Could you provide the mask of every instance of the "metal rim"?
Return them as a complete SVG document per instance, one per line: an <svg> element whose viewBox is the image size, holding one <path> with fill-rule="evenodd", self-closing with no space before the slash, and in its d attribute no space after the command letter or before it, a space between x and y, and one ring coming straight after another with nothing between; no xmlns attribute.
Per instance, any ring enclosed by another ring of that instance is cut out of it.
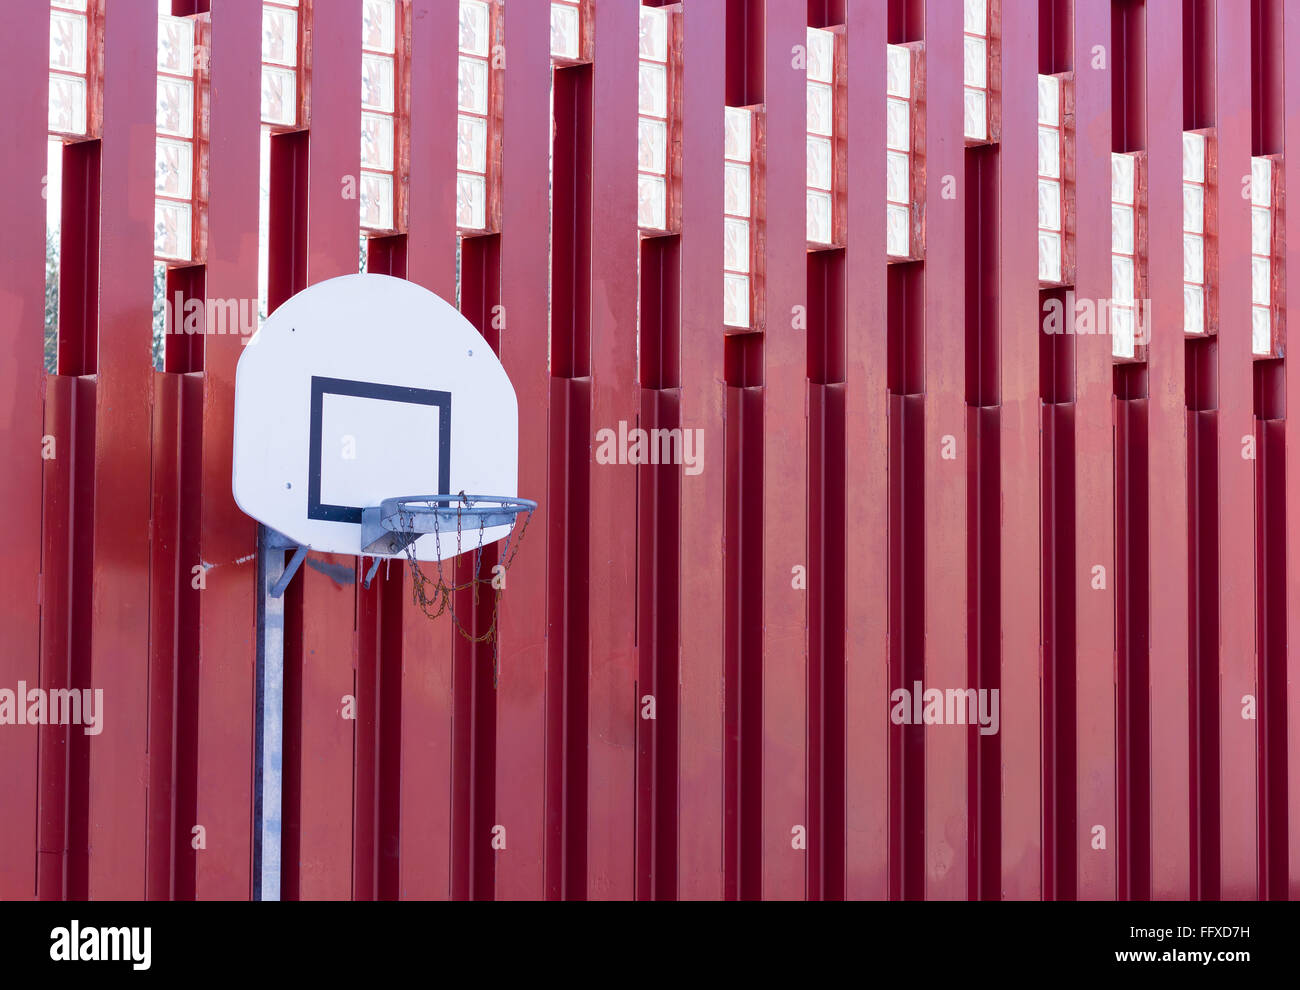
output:
<svg viewBox="0 0 1300 990"><path fill-rule="evenodd" d="M538 507L535 500L517 497L444 493L440 494L395 497L383 500L379 508L380 525L391 532L415 532L424 533L455 528L466 519L471 520L470 528L485 528L513 524L520 512L533 512Z"/></svg>

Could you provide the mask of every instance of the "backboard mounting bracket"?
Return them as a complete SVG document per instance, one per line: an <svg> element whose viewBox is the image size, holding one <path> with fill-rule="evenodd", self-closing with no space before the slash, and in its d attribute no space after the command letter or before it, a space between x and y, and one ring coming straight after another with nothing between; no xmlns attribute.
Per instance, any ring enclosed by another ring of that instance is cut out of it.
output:
<svg viewBox="0 0 1300 990"><path fill-rule="evenodd" d="M294 550L293 555L279 577L267 592L271 598L280 598L305 559L310 548L297 542L271 527L265 527L265 548L269 550L283 551Z"/></svg>

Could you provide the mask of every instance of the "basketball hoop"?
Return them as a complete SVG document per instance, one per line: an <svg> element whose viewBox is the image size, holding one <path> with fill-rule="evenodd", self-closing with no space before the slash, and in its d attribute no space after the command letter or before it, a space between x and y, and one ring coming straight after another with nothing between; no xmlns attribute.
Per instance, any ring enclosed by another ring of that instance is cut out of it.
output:
<svg viewBox="0 0 1300 990"><path fill-rule="evenodd" d="M380 506L362 510L362 552L378 555L366 580L367 585L379 562L378 557L405 554L412 571L412 600L430 620L449 612L456 629L467 641L492 643L494 687L499 673L495 634L501 590L491 576L484 578L481 572L485 531L494 526L512 526L497 559L507 572L519 548L537 504L535 500L502 496L458 494L408 496L385 499ZM493 600L491 620L487 630L478 636L465 627L456 611L455 597L458 592L472 589L474 606L478 605L481 584L492 584ZM454 526L456 537L455 557L472 548L475 556L472 576L462 584L444 577L442 540ZM423 573L414 547L419 538L432 534L435 542L436 580ZM464 534L477 530L477 543L473 548L463 546ZM520 513L527 513L516 540L514 526Z"/></svg>

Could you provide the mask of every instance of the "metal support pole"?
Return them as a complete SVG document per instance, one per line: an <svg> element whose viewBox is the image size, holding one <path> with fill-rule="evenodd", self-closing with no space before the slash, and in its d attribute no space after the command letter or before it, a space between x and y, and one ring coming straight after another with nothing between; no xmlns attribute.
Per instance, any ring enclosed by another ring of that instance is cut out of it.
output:
<svg viewBox="0 0 1300 990"><path fill-rule="evenodd" d="M280 900L282 793L284 644L284 600L275 590L285 573L285 541L281 534L259 525L258 535L257 577L259 588L257 612L255 784L254 809L254 900Z"/></svg>

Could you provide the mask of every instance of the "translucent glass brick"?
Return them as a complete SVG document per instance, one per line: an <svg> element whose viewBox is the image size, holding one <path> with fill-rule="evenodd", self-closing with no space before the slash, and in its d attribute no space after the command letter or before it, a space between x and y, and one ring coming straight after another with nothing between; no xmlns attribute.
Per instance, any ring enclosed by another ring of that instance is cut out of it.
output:
<svg viewBox="0 0 1300 990"><path fill-rule="evenodd" d="M163 200L155 200L155 217L154 250L155 256L181 260L189 260L191 255L191 208L189 204Z"/></svg>
<svg viewBox="0 0 1300 990"><path fill-rule="evenodd" d="M160 17L158 29L157 70L182 75L192 75L194 67L194 22L186 18ZM291 21L296 21L296 15L290 11L284 11ZM291 37L297 38L291 31Z"/></svg>
<svg viewBox="0 0 1300 990"><path fill-rule="evenodd" d="M963 29L967 32L982 35L987 35L987 0L963 0Z"/></svg>
<svg viewBox="0 0 1300 990"><path fill-rule="evenodd" d="M482 173L486 173L487 145L487 125L483 118L465 115L458 115L457 130L457 168Z"/></svg>
<svg viewBox="0 0 1300 990"><path fill-rule="evenodd" d="M807 79L825 83L833 83L835 41L833 32L808 27L807 32Z"/></svg>
<svg viewBox="0 0 1300 990"><path fill-rule="evenodd" d="M293 70L263 65L262 72L261 99L261 119L268 124L293 125L297 123L297 113L296 74Z"/></svg>
<svg viewBox="0 0 1300 990"><path fill-rule="evenodd" d="M905 98L910 97L911 69L911 51L904 46L890 45L887 48L887 95Z"/></svg>
<svg viewBox="0 0 1300 990"><path fill-rule="evenodd" d="M906 101L890 98L887 102L887 148L892 150L905 151L910 150L910 107Z"/></svg>
<svg viewBox="0 0 1300 990"><path fill-rule="evenodd" d="M487 111L488 95L488 70L487 63L476 58L463 57L459 58L458 76L458 109L485 115ZM363 93L363 105L365 105L365 98Z"/></svg>
<svg viewBox="0 0 1300 990"><path fill-rule="evenodd" d="M1256 206L1267 207L1271 205L1272 163L1270 159L1262 157L1253 157L1251 167L1252 171L1251 194L1252 204Z"/></svg>
<svg viewBox="0 0 1300 990"><path fill-rule="evenodd" d="M662 175L666 173L667 135L667 126L664 121L642 117L638 119L638 169Z"/></svg>
<svg viewBox="0 0 1300 990"><path fill-rule="evenodd" d="M57 8L61 8L80 11L87 11L87 0L51 0L51 6Z"/></svg>
<svg viewBox="0 0 1300 990"><path fill-rule="evenodd" d="M1204 216L1205 212L1204 187L1193 183L1183 183L1183 230L1189 232L1200 233L1204 232Z"/></svg>
<svg viewBox="0 0 1300 990"><path fill-rule="evenodd" d="M486 228L486 181L483 176L457 172L457 227L464 229L481 230Z"/></svg>
<svg viewBox="0 0 1300 990"><path fill-rule="evenodd" d="M987 44L984 39L965 36L963 40L964 48L964 81L965 85L982 89L986 87L987 71Z"/></svg>
<svg viewBox="0 0 1300 990"><path fill-rule="evenodd" d="M485 57L489 54L490 40L490 12L487 4L481 0L459 0L459 37L458 44L459 50L463 53Z"/></svg>
<svg viewBox="0 0 1300 990"><path fill-rule="evenodd" d="M968 138L975 140L985 140L987 136L986 103L986 95L985 91L966 88L964 92L964 135Z"/></svg>
<svg viewBox="0 0 1300 990"><path fill-rule="evenodd" d="M911 218L909 207L893 204L887 204L886 240L887 254L896 257L908 257L911 253L911 240L910 236Z"/></svg>
<svg viewBox="0 0 1300 990"><path fill-rule="evenodd" d="M807 211L807 241L818 244L831 244L833 236L833 206L830 194L814 190L809 190L806 197Z"/></svg>
<svg viewBox="0 0 1300 990"><path fill-rule="evenodd" d="M1184 329L1186 333L1195 334L1203 334L1205 330L1205 313L1204 290L1201 286L1184 284L1183 288L1184 306Z"/></svg>
<svg viewBox="0 0 1300 990"><path fill-rule="evenodd" d="M396 15L394 0L363 0L363 48L392 55L395 51L395 25Z"/></svg>
<svg viewBox="0 0 1300 990"><path fill-rule="evenodd" d="M1186 181L1205 182L1205 169L1206 147L1204 134L1184 132L1183 137L1183 176Z"/></svg>
<svg viewBox="0 0 1300 990"><path fill-rule="evenodd" d="M1038 179L1038 226L1044 229L1057 231L1061 229L1061 208L1060 198L1061 188L1058 182L1046 179Z"/></svg>
<svg viewBox="0 0 1300 990"><path fill-rule="evenodd" d="M638 96L640 113L658 117L667 117L667 74L664 66L648 62L639 62L639 83Z"/></svg>
<svg viewBox="0 0 1300 990"><path fill-rule="evenodd" d="M1114 357L1129 358L1135 357L1135 329L1134 310L1126 307L1112 306L1109 310L1110 326L1112 337L1112 353Z"/></svg>
<svg viewBox="0 0 1300 990"><path fill-rule="evenodd" d="M1200 235L1183 233L1183 281L1200 284L1204 284L1204 240Z"/></svg>
<svg viewBox="0 0 1300 990"><path fill-rule="evenodd" d="M1266 306L1252 306L1252 352L1261 355L1267 355L1272 353L1272 328L1271 309Z"/></svg>
<svg viewBox="0 0 1300 990"><path fill-rule="evenodd" d="M815 134L829 136L833 134L833 91L831 86L810 81L807 86L807 130Z"/></svg>
<svg viewBox="0 0 1300 990"><path fill-rule="evenodd" d="M297 62L297 14L292 11L264 5L262 23L262 61L287 66L294 66Z"/></svg>
<svg viewBox="0 0 1300 990"><path fill-rule="evenodd" d="M380 173L362 171L360 177L360 225L373 229L389 230L393 228L393 179L391 175Z"/></svg>
<svg viewBox="0 0 1300 990"><path fill-rule="evenodd" d="M832 187L833 164L832 159L832 144L829 139L809 135L807 139L806 170L807 179L806 185L811 188L830 191Z"/></svg>
<svg viewBox="0 0 1300 990"><path fill-rule="evenodd" d="M1060 178L1060 138L1059 131L1053 128L1041 126L1038 129L1038 170L1040 175L1056 178Z"/></svg>
<svg viewBox="0 0 1300 990"><path fill-rule="evenodd" d="M724 323L729 326L738 327L748 327L750 322L750 299L749 276L727 273L724 276Z"/></svg>
<svg viewBox="0 0 1300 990"><path fill-rule="evenodd" d="M1271 301L1271 260L1266 257L1252 257L1251 261L1252 283L1252 303L1258 305L1269 305Z"/></svg>
<svg viewBox="0 0 1300 990"><path fill-rule="evenodd" d="M1252 207L1252 245L1251 250L1253 254L1267 256L1271 254L1271 211L1265 207Z"/></svg>
<svg viewBox="0 0 1300 990"><path fill-rule="evenodd" d="M578 59L580 52L580 16L578 8L565 3L553 2L551 6L550 33L550 41L551 53L553 57L568 59Z"/></svg>
<svg viewBox="0 0 1300 990"><path fill-rule="evenodd" d="M666 11L660 8L642 7L640 11L640 25L639 56L644 59L649 59L659 62L668 62L668 19Z"/></svg>
<svg viewBox="0 0 1300 990"><path fill-rule="evenodd" d="M666 229L666 180L658 176L638 174L638 224L642 227L654 229Z"/></svg>
<svg viewBox="0 0 1300 990"><path fill-rule="evenodd" d="M387 170L393 168L394 134L393 118L380 114L363 112L361 124L361 165Z"/></svg>
<svg viewBox="0 0 1300 990"><path fill-rule="evenodd" d="M54 10L51 14L50 35L49 68L62 69L80 73L86 70L87 27L86 18Z"/></svg>
<svg viewBox="0 0 1300 990"><path fill-rule="evenodd" d="M725 167L724 208L725 213L737 216L749 217L751 210L750 171L747 165L732 162L728 162Z"/></svg>
<svg viewBox="0 0 1300 990"><path fill-rule="evenodd" d="M1038 237L1039 265L1038 269L1040 281L1059 282L1062 276L1062 252L1061 235L1053 232L1039 230Z"/></svg>
<svg viewBox="0 0 1300 990"><path fill-rule="evenodd" d="M192 192L193 146L188 142L159 138L156 142L155 187L156 194L182 199L190 199Z"/></svg>
<svg viewBox="0 0 1300 990"><path fill-rule="evenodd" d="M84 134L86 130L86 106L87 100L86 83L83 78L53 73L50 75L49 90L48 126L51 131L70 134Z"/></svg>
<svg viewBox="0 0 1300 990"><path fill-rule="evenodd" d="M1115 253L1130 255L1134 254L1135 232L1135 216L1133 207L1112 204L1112 241L1111 250Z"/></svg>
<svg viewBox="0 0 1300 990"><path fill-rule="evenodd" d="M160 133L188 138L192 136L194 107L192 82L170 77L159 77L157 83L156 126Z"/></svg>
<svg viewBox="0 0 1300 990"><path fill-rule="evenodd" d="M895 203L910 204L910 157L905 153L889 151L887 155L887 200Z"/></svg>
<svg viewBox="0 0 1300 990"><path fill-rule="evenodd" d="M727 217L725 221L724 234L724 267L732 271L748 273L750 268L749 245L750 223L746 220Z"/></svg>
<svg viewBox="0 0 1300 990"><path fill-rule="evenodd" d="M1059 126L1060 100L1060 77L1049 75L1038 75L1038 123L1055 127Z"/></svg>
<svg viewBox="0 0 1300 990"><path fill-rule="evenodd" d="M740 108L726 107L725 112L725 157L737 161L749 162L751 158L752 141L751 134L751 112Z"/></svg>
<svg viewBox="0 0 1300 990"><path fill-rule="evenodd" d="M394 69L392 60L383 56L362 54L362 107L392 113L394 108ZM482 112L486 113L486 64L462 58L460 62L460 95L465 96L465 67L467 63L481 67L481 90L475 91L474 95L482 100ZM478 108L463 107L470 110ZM474 81L479 82L476 75Z"/></svg>
<svg viewBox="0 0 1300 990"><path fill-rule="evenodd" d="M1135 189L1135 161L1131 155L1122 153L1111 153L1111 198L1112 202L1134 205Z"/></svg>
<svg viewBox="0 0 1300 990"><path fill-rule="evenodd" d="M1112 254L1111 262L1112 268L1112 299L1124 303L1133 303L1135 296L1135 266L1132 258Z"/></svg>

